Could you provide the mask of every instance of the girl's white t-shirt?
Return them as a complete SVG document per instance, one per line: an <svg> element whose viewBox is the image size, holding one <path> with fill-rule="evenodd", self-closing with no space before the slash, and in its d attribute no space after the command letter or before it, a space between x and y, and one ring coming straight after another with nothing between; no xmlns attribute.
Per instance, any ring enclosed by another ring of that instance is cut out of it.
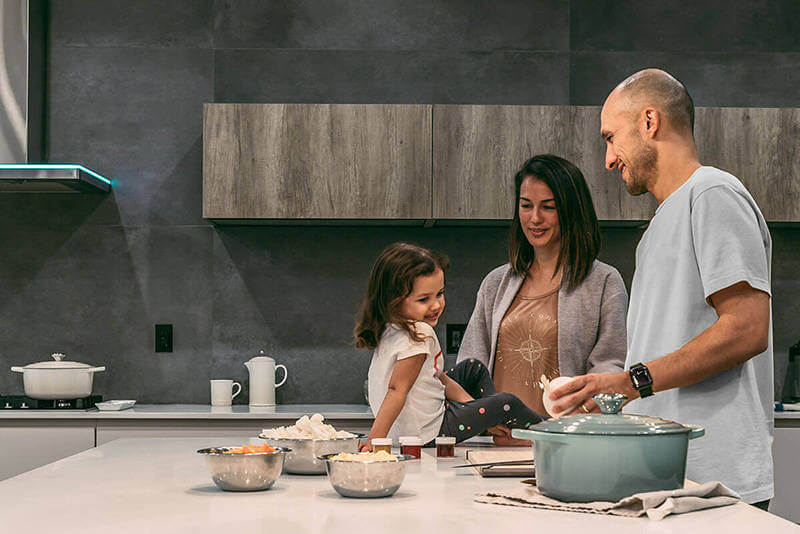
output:
<svg viewBox="0 0 800 534"><path fill-rule="evenodd" d="M413 324L417 332L426 338L418 343L403 329L393 324L387 325L373 354L368 375L368 393L370 406L376 417L388 390L389 382L397 361L420 354L426 354L425 361L417 378L408 393L405 404L386 436L395 440L401 436L419 436L425 444L434 439L439 432L443 419L445 407L445 387L439 379L444 369L444 359L435 331L428 323L417 322Z"/></svg>

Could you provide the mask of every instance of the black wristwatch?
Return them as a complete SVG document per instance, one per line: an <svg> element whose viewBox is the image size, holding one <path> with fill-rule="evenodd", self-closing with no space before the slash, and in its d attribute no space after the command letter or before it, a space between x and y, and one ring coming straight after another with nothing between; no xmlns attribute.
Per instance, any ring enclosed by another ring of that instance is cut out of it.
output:
<svg viewBox="0 0 800 534"><path fill-rule="evenodd" d="M652 387L653 381L648 368L642 363L638 363L631 366L629 370L629 375L633 388L637 390L642 398L643 398L653 395Z"/></svg>

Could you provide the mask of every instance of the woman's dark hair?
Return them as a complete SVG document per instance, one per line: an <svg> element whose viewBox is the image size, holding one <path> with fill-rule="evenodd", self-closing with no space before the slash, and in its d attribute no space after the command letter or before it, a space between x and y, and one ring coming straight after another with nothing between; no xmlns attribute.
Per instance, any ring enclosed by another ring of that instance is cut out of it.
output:
<svg viewBox="0 0 800 534"><path fill-rule="evenodd" d="M413 328L413 323L398 315L403 300L411 293L415 277L433 274L437 268L446 273L450 260L427 249L409 243L394 243L383 250L373 264L369 278L367 292L363 299L356 317L354 333L356 347L373 349L377 346L385 326L390 323L396 324L407 331L415 341L423 341L425 337Z"/></svg>
<svg viewBox="0 0 800 534"><path fill-rule="evenodd" d="M567 282L568 289L574 289L586 278L599 251L601 241L598 221L589 189L582 173L574 164L558 156L548 154L535 156L527 161L515 176L515 204L509 239L509 261L514 272L525 277L534 259L534 250L524 234L519 217L520 192L523 181L528 177L543 181L553 193L560 227L560 249L554 274L563 267L563 280Z"/></svg>

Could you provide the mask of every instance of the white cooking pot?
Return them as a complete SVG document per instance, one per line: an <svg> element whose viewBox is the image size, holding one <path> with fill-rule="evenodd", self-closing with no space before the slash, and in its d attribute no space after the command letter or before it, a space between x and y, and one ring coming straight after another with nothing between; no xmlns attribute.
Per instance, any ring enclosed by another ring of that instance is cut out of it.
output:
<svg viewBox="0 0 800 534"><path fill-rule="evenodd" d="M22 373L25 393L28 397L36 399L72 399L86 397L91 394L94 373L106 370L104 366L94 367L84 363L69 361L61 361L66 355L59 353L55 353L51 355L55 361L38 362L21 367L16 366L10 367L12 371Z"/></svg>

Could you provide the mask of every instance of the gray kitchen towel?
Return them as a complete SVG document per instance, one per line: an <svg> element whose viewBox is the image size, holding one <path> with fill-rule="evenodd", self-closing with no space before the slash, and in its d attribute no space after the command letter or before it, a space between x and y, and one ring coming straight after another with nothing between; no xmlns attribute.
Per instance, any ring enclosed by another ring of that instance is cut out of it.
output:
<svg viewBox="0 0 800 534"><path fill-rule="evenodd" d="M708 482L703 484L689 486L682 489L640 493L614 503L600 501L584 503L564 502L550 498L541 494L536 487L526 487L500 492L488 492L475 494L476 502L564 511L636 517L646 514L651 520L660 520L670 514L679 514L709 508L734 504L740 501L739 495L719 482Z"/></svg>

